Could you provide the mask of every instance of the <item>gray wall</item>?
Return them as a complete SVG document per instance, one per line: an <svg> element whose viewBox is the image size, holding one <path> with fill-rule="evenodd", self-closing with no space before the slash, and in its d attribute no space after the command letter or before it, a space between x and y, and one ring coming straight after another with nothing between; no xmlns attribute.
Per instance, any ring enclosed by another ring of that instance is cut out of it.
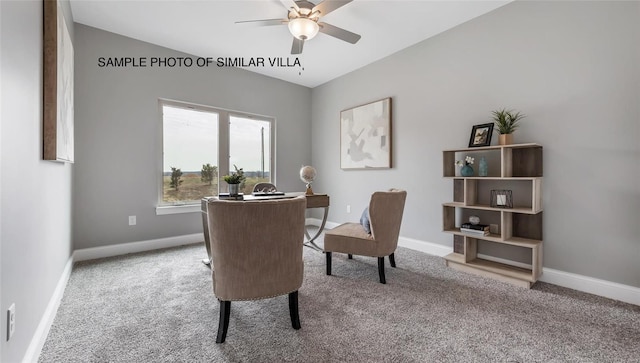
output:
<svg viewBox="0 0 640 363"><path fill-rule="evenodd" d="M300 166L311 162L311 103L310 89L239 69L219 68L99 68L98 57L160 57L185 56L185 54L82 25L76 23L76 110L76 162L74 172L74 248L79 249L197 233L202 233L201 213L166 215L156 216L155 211L158 192L158 159L162 151L158 135L161 121L158 111L158 97L276 117L276 153L277 183L280 189L304 191L304 185L297 176ZM128 215L137 215L137 226L128 226Z"/></svg>
<svg viewBox="0 0 640 363"><path fill-rule="evenodd" d="M544 146L544 267L640 287L640 219L640 105L640 2L537 2L527 1L512 3L352 73L313 89L312 106L313 163L319 174L313 190L330 193L332 199L331 222L356 221L373 191L394 187L407 188L408 194L401 236L451 246L451 236L441 232L441 203L452 200L452 182L442 178L442 149L466 147L472 125L490 122L490 111L504 107L517 109L528 115L515 135L515 142L537 142ZM342 171L339 162L339 111L388 96L393 97L393 169L377 171ZM352 214L346 214L346 204L352 205Z"/></svg>
<svg viewBox="0 0 640 363"><path fill-rule="evenodd" d="M1 263L0 267L1 315L0 362L17 362L22 360L71 253L71 203L72 165L42 160L42 64L42 1L1 1L1 38L0 42L1 64L0 74L2 91L1 106L1 135L0 148L1 189L0 220L2 227L0 235ZM16 329L11 341L6 341L6 312L11 303L16 303ZM62 2L69 27L73 29L68 2Z"/></svg>

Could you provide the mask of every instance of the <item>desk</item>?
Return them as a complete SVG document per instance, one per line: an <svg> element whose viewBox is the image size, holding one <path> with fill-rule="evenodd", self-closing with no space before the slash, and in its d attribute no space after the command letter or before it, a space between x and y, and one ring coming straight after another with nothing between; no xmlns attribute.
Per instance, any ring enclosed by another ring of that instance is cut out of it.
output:
<svg viewBox="0 0 640 363"><path fill-rule="evenodd" d="M305 227L305 235L307 240L303 241L304 245L317 251L323 251L323 249L316 245L315 241L323 231L326 223L330 201L329 195L323 194L316 194L312 195L306 195L307 204L306 209L319 208L324 208L323 218L320 227L313 237L309 233ZM208 226L207 204L208 200L215 197L206 197L201 199L201 212L203 225L205 244L208 258L203 260L202 262L209 266L211 259L211 253L210 240ZM244 201L265 200L289 198L293 198L305 194L302 192L290 192L283 195L278 195L258 196L248 195L244 196Z"/></svg>
<svg viewBox="0 0 640 363"><path fill-rule="evenodd" d="M306 209L317 208L323 208L324 210L323 217L319 228L315 235L311 237L307 229L305 227L305 233L307 240L304 245L313 249L323 252L323 249L316 245L314 241L318 238L323 231L326 223L330 203L330 199L328 195L324 194L316 194L312 195L306 195L307 201Z"/></svg>

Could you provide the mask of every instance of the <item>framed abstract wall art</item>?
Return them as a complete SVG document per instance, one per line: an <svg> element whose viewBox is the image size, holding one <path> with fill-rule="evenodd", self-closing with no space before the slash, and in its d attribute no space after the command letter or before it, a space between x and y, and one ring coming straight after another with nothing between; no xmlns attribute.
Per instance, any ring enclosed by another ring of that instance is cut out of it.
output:
<svg viewBox="0 0 640 363"><path fill-rule="evenodd" d="M74 154L74 55L73 46L61 7L58 0L44 0L43 5L44 58L43 73L43 96L44 104L43 127L43 159L64 162L74 162Z"/></svg>
<svg viewBox="0 0 640 363"><path fill-rule="evenodd" d="M391 168L391 97L341 111L340 116L340 154L341 168L346 170L357 169L380 169Z"/></svg>

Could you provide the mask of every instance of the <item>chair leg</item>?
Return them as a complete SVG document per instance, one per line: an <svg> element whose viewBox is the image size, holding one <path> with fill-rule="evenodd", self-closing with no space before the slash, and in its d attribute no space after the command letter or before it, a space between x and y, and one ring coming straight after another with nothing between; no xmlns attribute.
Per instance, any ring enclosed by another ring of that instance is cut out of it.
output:
<svg viewBox="0 0 640 363"><path fill-rule="evenodd" d="M331 275L331 265L332 253L330 252L325 252L326 258L326 275Z"/></svg>
<svg viewBox="0 0 640 363"><path fill-rule="evenodd" d="M379 273L380 283L385 284L386 284L385 274L384 269L384 257L378 257L378 267Z"/></svg>
<svg viewBox="0 0 640 363"><path fill-rule="evenodd" d="M395 268L396 266L394 255L394 253L393 253L389 255L389 258L391 267Z"/></svg>
<svg viewBox="0 0 640 363"><path fill-rule="evenodd" d="M301 328L300 320L299 320L298 297L298 291L294 291L294 292L289 293L289 306L290 314L292 325L293 328L297 330Z"/></svg>
<svg viewBox="0 0 640 363"><path fill-rule="evenodd" d="M348 254L348 259L353 259L353 255L352 254Z"/></svg>
<svg viewBox="0 0 640 363"><path fill-rule="evenodd" d="M229 323L230 311L231 301L224 301L220 300L220 308L219 325L217 334L216 343L224 343L226 336Z"/></svg>

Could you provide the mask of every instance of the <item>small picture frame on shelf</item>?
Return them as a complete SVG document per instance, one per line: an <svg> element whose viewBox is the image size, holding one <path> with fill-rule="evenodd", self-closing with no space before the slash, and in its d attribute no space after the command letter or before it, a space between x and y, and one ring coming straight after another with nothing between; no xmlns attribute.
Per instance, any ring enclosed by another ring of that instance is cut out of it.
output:
<svg viewBox="0 0 640 363"><path fill-rule="evenodd" d="M513 208L512 190L491 190L491 197L490 206L494 208Z"/></svg>
<svg viewBox="0 0 640 363"><path fill-rule="evenodd" d="M474 125L471 133L469 143L469 147L477 147L490 146L492 137L494 124L492 123L485 123L487 124Z"/></svg>

